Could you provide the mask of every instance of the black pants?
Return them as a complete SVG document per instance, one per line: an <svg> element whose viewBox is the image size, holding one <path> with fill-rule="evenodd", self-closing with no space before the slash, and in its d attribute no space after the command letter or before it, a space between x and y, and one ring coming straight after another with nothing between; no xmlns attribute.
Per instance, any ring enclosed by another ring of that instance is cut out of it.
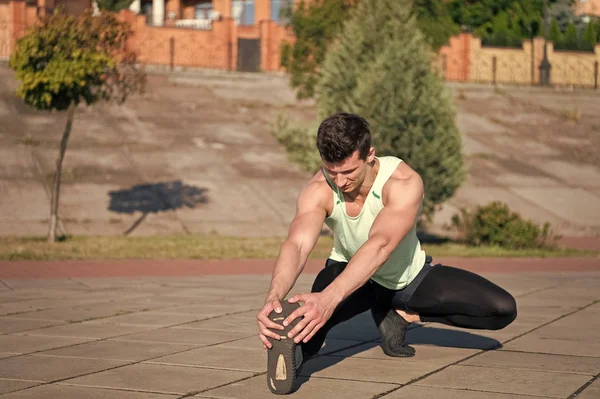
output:
<svg viewBox="0 0 600 399"><path fill-rule="evenodd" d="M339 304L329 320L313 337L309 342L303 345L304 352L309 355L316 354L321 347L329 330L338 324L343 322L376 306L405 310L419 313L422 322L437 322L463 328L497 330L505 327L515 320L517 311L515 299L505 290L481 276L465 270L441 265L431 265L431 257L427 257L427 261L420 273L408 286L401 290L390 290L370 280ZM347 262L335 262L329 258L325 268L316 276L311 292L321 292L345 269Z"/></svg>

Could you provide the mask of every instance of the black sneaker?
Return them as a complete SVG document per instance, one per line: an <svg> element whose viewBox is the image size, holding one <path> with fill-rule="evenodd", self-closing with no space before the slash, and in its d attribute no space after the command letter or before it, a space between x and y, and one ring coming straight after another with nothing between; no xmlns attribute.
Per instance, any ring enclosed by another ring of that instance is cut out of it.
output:
<svg viewBox="0 0 600 399"><path fill-rule="evenodd" d="M267 373L267 384L272 393L277 394L288 394L294 391L299 369L303 362L301 345L295 343L293 339L288 337L288 334L303 317L298 317L283 330L272 330L280 335L281 340L277 340L267 337L272 346L267 353L268 358ZM271 312L268 318L278 324L282 324L285 319L295 310L301 306L296 303L292 304L286 301L282 301L282 313Z"/></svg>
<svg viewBox="0 0 600 399"><path fill-rule="evenodd" d="M410 323L408 322L393 309L378 307L373 307L371 311L374 321L380 332L381 336L381 345L383 350L386 355L394 357L411 357L415 355L415 349L405 344L405 337L407 328Z"/></svg>

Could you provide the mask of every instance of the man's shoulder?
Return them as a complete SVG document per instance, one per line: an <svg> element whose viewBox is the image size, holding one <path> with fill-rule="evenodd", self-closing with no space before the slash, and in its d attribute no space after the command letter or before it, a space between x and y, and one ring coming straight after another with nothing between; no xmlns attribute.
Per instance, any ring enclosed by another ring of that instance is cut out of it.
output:
<svg viewBox="0 0 600 399"><path fill-rule="evenodd" d="M391 197L391 196L396 197L396 195L409 196L412 194L423 197L423 182L421 176L405 162L400 162L388 181L384 184L382 192L384 200Z"/></svg>
<svg viewBox="0 0 600 399"><path fill-rule="evenodd" d="M420 175L411 167L404 161L400 160L398 164L390 177L389 182L392 182L392 184L396 184L393 182L404 182L409 181L412 179L420 179Z"/></svg>
<svg viewBox="0 0 600 399"><path fill-rule="evenodd" d="M328 199L330 198L332 191L327 180L321 171L319 171L306 183L301 192L300 196L316 202L325 204Z"/></svg>

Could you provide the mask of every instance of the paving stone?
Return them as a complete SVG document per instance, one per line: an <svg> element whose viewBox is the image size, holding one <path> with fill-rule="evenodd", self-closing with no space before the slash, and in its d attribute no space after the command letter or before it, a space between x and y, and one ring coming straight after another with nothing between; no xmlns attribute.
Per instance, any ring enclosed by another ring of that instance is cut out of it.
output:
<svg viewBox="0 0 600 399"><path fill-rule="evenodd" d="M67 380L66 382L73 385L128 389L161 393L183 394L205 390L252 376L254 373L225 370L220 370L192 367L149 364L134 364L113 370L109 370L99 373Z"/></svg>
<svg viewBox="0 0 600 399"><path fill-rule="evenodd" d="M580 399L596 399L600 397L600 379L599 381L598 379L589 386L576 398Z"/></svg>
<svg viewBox="0 0 600 399"><path fill-rule="evenodd" d="M39 384L39 382L29 381L25 381L5 379L0 379L0 395L19 390L34 386Z"/></svg>
<svg viewBox="0 0 600 399"><path fill-rule="evenodd" d="M581 356L600 357L600 341L574 341L567 339L562 339L542 338L535 336L526 335L504 345L503 349L514 351L569 355L574 356Z"/></svg>
<svg viewBox="0 0 600 399"><path fill-rule="evenodd" d="M408 331L406 337L407 344L424 345L432 345L436 346L484 350L485 349L492 349L499 346L500 342L496 339L486 336L487 331L480 331L472 330L447 328L448 326L439 325L435 323L420 328L416 328Z"/></svg>
<svg viewBox="0 0 600 399"><path fill-rule="evenodd" d="M263 345L259 338L257 333L253 334L253 335L246 338L236 340L219 344L219 346L232 348L253 349L263 349Z"/></svg>
<svg viewBox="0 0 600 399"><path fill-rule="evenodd" d="M210 345L247 337L249 333L244 333L228 331L205 330L201 331L192 329L163 328L129 335L125 337L117 338L122 341L140 341L190 344L200 346Z"/></svg>
<svg viewBox="0 0 600 399"><path fill-rule="evenodd" d="M592 375L596 375L600 370L600 358L557 355L502 351L491 351L477 356L460 364L487 367L493 367L515 369L519 369L560 372L565 373L574 373Z"/></svg>
<svg viewBox="0 0 600 399"><path fill-rule="evenodd" d="M150 311L146 312L140 312L129 314L105 318L94 322L105 324L130 325L137 325L157 327L164 327L186 323L201 319L207 317L206 315L196 315L174 314L159 312Z"/></svg>
<svg viewBox="0 0 600 399"><path fill-rule="evenodd" d="M93 322L82 322L80 323L71 323L48 328L28 331L24 334L31 336L51 336L74 337L93 339L99 339L113 337L130 334L147 330L153 328L149 326L115 325L109 324L104 324Z"/></svg>
<svg viewBox="0 0 600 399"><path fill-rule="evenodd" d="M18 332L40 328L56 325L62 323L57 321L50 321L30 319L24 319L5 317L0 317L0 333L11 333Z"/></svg>
<svg viewBox="0 0 600 399"><path fill-rule="evenodd" d="M66 398L89 399L174 399L179 397L175 395L158 394L145 392L138 392L97 388L87 387L81 387L65 385L61 383L48 384L9 394L3 397L9 399L62 399Z"/></svg>
<svg viewBox="0 0 600 399"><path fill-rule="evenodd" d="M22 289L33 288L37 289L44 288L49 288L53 289L60 288L82 288L81 284L78 282L68 278L53 278L49 279L5 279L8 285L15 290Z"/></svg>
<svg viewBox="0 0 600 399"><path fill-rule="evenodd" d="M336 380L312 377L309 379L300 377L298 389L294 393L285 396L292 398L305 398L309 399L321 397L324 398L371 398L397 387L397 385L389 384L358 381ZM206 397L224 399L262 399L273 396L268 388L265 374L249 379L204 392L197 397Z"/></svg>
<svg viewBox="0 0 600 399"><path fill-rule="evenodd" d="M18 314L27 314L30 312L47 309L50 307L48 301L49 300L35 299L27 300L15 302L6 302L0 303L0 315L4 315L13 317Z"/></svg>
<svg viewBox="0 0 600 399"><path fill-rule="evenodd" d="M255 313L251 315L246 312L246 313L239 315L223 316L207 320L190 323L180 326L174 327L177 328L188 329L211 330L234 331L249 333L258 333L258 330Z"/></svg>
<svg viewBox="0 0 600 399"><path fill-rule="evenodd" d="M35 319L72 322L99 319L105 318L142 310L143 305L131 305L104 304L67 308L56 308L27 313L13 316L11 317L20 318Z"/></svg>
<svg viewBox="0 0 600 399"><path fill-rule="evenodd" d="M267 352L263 349L251 349L231 348L220 345L200 348L177 354L162 357L145 362L155 364L189 365L231 370L245 371L258 373L267 371Z"/></svg>
<svg viewBox="0 0 600 399"><path fill-rule="evenodd" d="M480 350L424 345L412 345L416 352L414 357L405 359L405 361L410 362L416 361L419 362L423 361L442 364L449 364L461 360L478 352ZM368 343L360 346L338 352L331 356L340 356L356 358L362 358L388 360L391 359L383 351L380 345L376 343Z"/></svg>
<svg viewBox="0 0 600 399"><path fill-rule="evenodd" d="M340 339L331 338L327 337L322 347L318 353L322 355L327 354L331 354L332 352L336 352L336 355L339 355L339 351L349 347L353 347L360 344L364 341L356 341L352 340Z"/></svg>
<svg viewBox="0 0 600 399"><path fill-rule="evenodd" d="M139 361L184 351L194 348L194 345L178 344L172 344L162 343L158 345L152 342L130 341L103 340L59 349L41 352L38 354L43 355L104 359L122 360L129 361Z"/></svg>
<svg viewBox="0 0 600 399"><path fill-rule="evenodd" d="M380 382L387 383L404 384L425 374L434 371L442 366L435 363L416 361L405 361L408 359L394 358L390 358L385 360L360 358L346 358L334 356L322 356L307 362L300 371L300 375L305 376L313 376L357 381Z"/></svg>
<svg viewBox="0 0 600 399"><path fill-rule="evenodd" d="M508 369L477 367L455 365L415 383L420 386L428 386L504 393L564 398L568 396L589 380L589 376L585 375L555 373L518 369Z"/></svg>
<svg viewBox="0 0 600 399"><path fill-rule="evenodd" d="M56 337L32 336L13 334L15 335L4 335L0 336L0 347L4 351L9 351L15 353L19 353L23 354L66 346L77 344L90 341L89 339L77 338Z"/></svg>
<svg viewBox="0 0 600 399"><path fill-rule="evenodd" d="M441 398L448 399L479 399L483 398L488 399L525 399L525 397L520 395L497 393L468 390L463 390L444 388L429 387L410 385L399 389L385 396L385 399L437 399Z"/></svg>
<svg viewBox="0 0 600 399"><path fill-rule="evenodd" d="M56 380L98 371L122 365L128 363L125 361L60 357L44 356L27 355L9 358L0 359L0 378L17 379L48 382Z"/></svg>
<svg viewBox="0 0 600 399"><path fill-rule="evenodd" d="M600 299L600 295L592 289L587 290L577 286L573 287L564 287L560 286L550 289L533 293L527 296L527 299L539 299L543 301L546 306L564 304L573 307L582 307L588 305L596 300Z"/></svg>
<svg viewBox="0 0 600 399"><path fill-rule="evenodd" d="M599 328L590 325L584 322L575 324L575 323L568 327L564 326L564 323L558 324L553 323L534 331L526 336L530 338L547 339L553 339L577 341L588 341L592 342L600 340Z"/></svg>

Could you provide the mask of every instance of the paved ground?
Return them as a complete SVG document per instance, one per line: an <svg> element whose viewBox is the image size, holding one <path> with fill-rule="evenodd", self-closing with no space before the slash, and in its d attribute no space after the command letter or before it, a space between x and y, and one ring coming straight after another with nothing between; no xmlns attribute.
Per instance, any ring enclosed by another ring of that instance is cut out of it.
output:
<svg viewBox="0 0 600 399"><path fill-rule="evenodd" d="M205 72L152 77L148 93L132 99L122 106L100 105L78 111L64 164L60 211L62 233L100 235L129 233L133 235L203 233L214 232L226 235L260 236L285 234L295 208L294 199L308 176L288 162L282 150L270 133L270 125L280 113L288 113L295 121L314 122L315 108L313 102L297 102L284 77L269 75L223 74ZM437 215L432 230L437 233L458 209L501 200L526 217L538 222L551 221L557 233L567 237L600 237L600 117L597 112L600 96L593 91L573 92L506 88L498 90L488 86L453 85L459 125L464 137L464 151L471 174L469 179ZM47 231L49 188L59 141L64 124L64 115L34 112L13 96L17 83L8 68L0 68L0 235L44 235ZM586 247L600 248L600 240L596 240ZM574 246L582 246L576 238L569 243Z"/></svg>
<svg viewBox="0 0 600 399"><path fill-rule="evenodd" d="M99 278L84 270L97 270L102 266L61 268L56 264L0 263L0 392L3 398L180 398L184 397L249 399L271 397L265 378L266 365L265 354L257 337L254 316L262 304L269 276L243 262L222 268L223 273L246 270L247 274L198 276L179 264L162 263L163 270L169 267L170 272L158 277L156 261L145 269L139 268L129 277L117 277L128 265L107 263ZM591 399L600 397L600 292L600 271L597 260L595 266L579 272L571 271L567 262L550 272L525 266L522 272L484 272L485 276L510 291L517 299L519 316L513 324L501 331L471 331L434 324L414 324L407 337L417 351L416 357L409 359L386 358L377 344L378 333L368 314L363 314L333 330L318 358L307 363L302 370L301 386L293 397L378 398L574 398ZM302 275L293 292L307 291L315 274ZM15 278L13 271L19 266L30 276L39 276L42 267L49 278Z"/></svg>

